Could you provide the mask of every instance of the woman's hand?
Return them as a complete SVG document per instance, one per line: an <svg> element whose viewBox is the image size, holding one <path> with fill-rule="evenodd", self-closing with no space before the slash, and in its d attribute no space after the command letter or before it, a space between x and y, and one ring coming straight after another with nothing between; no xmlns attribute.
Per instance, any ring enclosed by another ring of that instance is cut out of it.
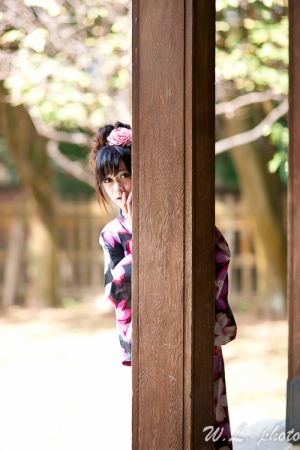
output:
<svg viewBox="0 0 300 450"><path fill-rule="evenodd" d="M131 190L127 197L127 195L125 191L123 191L122 196L122 211L123 215L127 220L132 227L132 215L133 211L132 204L132 192Z"/></svg>

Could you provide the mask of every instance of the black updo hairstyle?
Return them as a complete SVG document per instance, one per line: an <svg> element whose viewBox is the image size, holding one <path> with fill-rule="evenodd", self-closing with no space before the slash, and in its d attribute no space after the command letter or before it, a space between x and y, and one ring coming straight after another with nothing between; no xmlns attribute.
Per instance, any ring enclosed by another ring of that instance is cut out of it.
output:
<svg viewBox="0 0 300 450"><path fill-rule="evenodd" d="M120 127L130 129L132 128L128 125L120 122L116 122L115 125L106 125L103 127L98 129L92 140L92 147L89 164L95 176L95 186L96 196L100 206L104 206L107 213L106 207L109 203L105 194L102 183L109 174L117 175L119 171L119 164L120 158L122 158L128 171L131 175L131 146L124 146L110 145L107 140L108 137L112 130Z"/></svg>

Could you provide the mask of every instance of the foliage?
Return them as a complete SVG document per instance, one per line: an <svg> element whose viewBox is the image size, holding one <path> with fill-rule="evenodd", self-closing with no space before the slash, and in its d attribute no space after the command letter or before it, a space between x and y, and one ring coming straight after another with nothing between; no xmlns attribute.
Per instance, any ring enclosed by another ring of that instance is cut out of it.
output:
<svg viewBox="0 0 300 450"><path fill-rule="evenodd" d="M24 104L36 125L45 124L50 130L58 130L82 132L92 135L96 129L103 124L119 120L131 123L131 23L130 0L115 1L111 0L75 0L70 1L47 0L3 0L0 7L0 79L5 80L4 85L10 94L10 101L13 105ZM56 173L53 187L62 195L93 195L92 188L66 174L53 162ZM11 184L18 182L15 170L3 143L0 158L3 170L0 169L0 178ZM81 148L75 145L60 143L60 151L74 161L78 161L86 168L88 147Z"/></svg>
<svg viewBox="0 0 300 450"><path fill-rule="evenodd" d="M61 198L72 197L94 197L95 193L94 189L90 186L75 178L70 175L65 173L61 168L56 166L55 169L56 174L54 182L55 191L59 192ZM87 165L87 153L86 148L76 145L62 142L59 146L61 152L71 160L80 162L84 165ZM54 161L52 165L55 165Z"/></svg>
<svg viewBox="0 0 300 450"><path fill-rule="evenodd" d="M72 131L84 131L90 134L100 125L118 119L130 123L131 75L131 0L59 0L2 0L0 12L0 78L5 79L5 86L10 91L12 104L24 103L32 118L41 118L49 128ZM217 102L227 101L246 93L270 90L275 93L286 95L288 88L288 33L287 0L216 0L216 64ZM287 178L287 123L283 119L264 131L270 138L270 142L276 147L276 151L268 166L271 173L279 169L282 180ZM225 183L228 174L228 187L236 184L236 176L229 157L217 156L217 179L221 173L218 169L221 164L226 170L220 185ZM253 110L249 105L249 120L254 127L256 121ZM60 146L62 153L69 154L65 147ZM217 124L217 136L222 136ZM277 106L273 100L271 107ZM79 160L85 157L77 155ZM57 185L63 187L60 181Z"/></svg>
<svg viewBox="0 0 300 450"><path fill-rule="evenodd" d="M225 152L216 156L216 169L215 173L216 177L216 191L230 191L235 192L239 191L239 186L237 174L235 169L231 158L229 153Z"/></svg>
<svg viewBox="0 0 300 450"><path fill-rule="evenodd" d="M287 152L289 140L289 133L286 122L282 123L278 122L273 124L270 135L272 143L276 146L277 150L274 155L272 159L269 161L268 166L270 173L274 173L279 169L279 174L282 181L287 183L288 167L288 157Z"/></svg>
<svg viewBox="0 0 300 450"><path fill-rule="evenodd" d="M18 184L19 182L19 176L14 165L7 152L5 142L1 137L0 139L0 186L3 185L9 185L13 186Z"/></svg>
<svg viewBox="0 0 300 450"><path fill-rule="evenodd" d="M254 90L260 91L271 88L274 92L287 94L288 86L288 74L287 70L288 60L288 21L286 9L283 1L272 2L268 1L248 1L218 0L217 5L217 21L216 26L217 34L216 38L217 48L217 80L230 80L236 90L250 92Z"/></svg>
<svg viewBox="0 0 300 450"><path fill-rule="evenodd" d="M55 0L3 0L1 7L0 18L3 25L0 41L0 61L1 73L5 79L5 87L11 92L11 102L15 104L22 103L26 104L32 117L41 117L46 124L54 128L73 129L93 129L107 121L115 121L117 117L128 122L130 115L131 60L131 16L129 12L130 0L104 0L100 1L86 0L59 1Z"/></svg>
<svg viewBox="0 0 300 450"><path fill-rule="evenodd" d="M216 5L217 11L216 34L216 62L217 96L218 101L231 99L250 92L267 90L279 94L287 95L288 89L288 33L287 0L217 0ZM286 181L287 175L287 157L288 135L287 123L284 119L265 130L264 135L270 137L270 142L277 148L273 158L267 165L271 173L279 169L282 181ZM253 111L249 105L249 121L254 120Z"/></svg>

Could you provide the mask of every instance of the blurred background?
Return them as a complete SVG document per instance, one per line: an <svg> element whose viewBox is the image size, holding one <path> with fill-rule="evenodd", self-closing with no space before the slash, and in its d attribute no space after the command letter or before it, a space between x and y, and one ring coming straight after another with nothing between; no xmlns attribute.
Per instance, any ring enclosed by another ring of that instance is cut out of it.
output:
<svg viewBox="0 0 300 450"><path fill-rule="evenodd" d="M130 369L120 367L113 312L103 299L103 255L98 243L99 232L110 218L101 212L94 197L93 178L88 169L89 142L98 127L119 120L131 124L131 2L127 0L2 0L0 6L0 290L1 294L0 341L0 385L1 423L7 423L0 435L0 449L56 449L69 447L87 450L130 448ZM233 428L268 418L281 421L285 416L285 394L287 374L286 271L287 148L288 36L287 0L216 0L216 223L227 239L232 251L230 274L230 303L238 321L238 339L224 348L226 360L228 393ZM113 432L116 417L120 426L118 434ZM119 382L124 379L127 389Z"/></svg>

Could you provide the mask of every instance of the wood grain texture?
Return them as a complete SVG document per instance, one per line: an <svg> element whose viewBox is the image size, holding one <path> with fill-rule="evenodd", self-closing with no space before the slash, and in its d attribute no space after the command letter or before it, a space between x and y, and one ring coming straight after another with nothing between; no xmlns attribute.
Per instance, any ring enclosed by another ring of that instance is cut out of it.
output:
<svg viewBox="0 0 300 450"><path fill-rule="evenodd" d="M207 0L171 0L167 2L152 0L140 2L136 0L133 4L133 119L134 136L133 159L133 196L134 200L133 249L133 444L134 450L163 449L213 449L213 442L204 442L203 426L213 425L213 343L214 309L214 22L215 15L214 3Z"/></svg>
<svg viewBox="0 0 300 450"><path fill-rule="evenodd" d="M298 0L290 0L289 5L290 35L290 83L289 106L289 127L290 133L289 156L289 179L288 202L289 227L288 236L288 294L289 316L289 357L288 378L290 382L300 376L300 275L300 236L299 232L300 214L299 200L300 192L300 130L299 126L300 120L300 87L299 83L300 73L300 4Z"/></svg>
<svg viewBox="0 0 300 450"><path fill-rule="evenodd" d="M193 201L193 296L194 340L193 351L194 369L192 383L194 396L193 411L192 439L194 443L194 449L211 448L212 442L206 443L207 447L203 444L203 428L213 424L213 383L211 377L213 370L213 354L215 306L214 297L215 293L214 282L214 204L215 200L214 185L214 176L215 172L214 157L215 135L214 131L215 115L215 97L214 80L215 62L213 57L215 50L215 42L212 38L215 34L215 3L204 0L197 0L194 4L194 44L193 53L194 57L193 70L193 154L194 160Z"/></svg>
<svg viewBox="0 0 300 450"><path fill-rule="evenodd" d="M132 149L132 167L133 199L133 207L134 211L133 220L133 233L134 237L133 242L132 280L132 309L133 321L132 364L132 384L133 388L132 405L132 449L139 449L139 404L140 400L139 393L139 303L139 207L139 171L138 173L140 155L138 146L139 140L139 55L138 51L139 43L139 0L133 0L132 5L132 24L133 28L132 43L132 54L133 68L132 91L133 115L132 125L135 136Z"/></svg>
<svg viewBox="0 0 300 450"><path fill-rule="evenodd" d="M193 90L193 56L194 0L187 0L185 4L185 95L185 192L185 220L184 224L185 242L185 258L184 275L185 279L184 292L184 367L190 370L184 370L183 405L183 449L192 449L192 413L193 397L192 375L193 371L192 364L193 347L194 342L193 337L193 270L191 270L193 266L193 205L192 201L193 191Z"/></svg>

